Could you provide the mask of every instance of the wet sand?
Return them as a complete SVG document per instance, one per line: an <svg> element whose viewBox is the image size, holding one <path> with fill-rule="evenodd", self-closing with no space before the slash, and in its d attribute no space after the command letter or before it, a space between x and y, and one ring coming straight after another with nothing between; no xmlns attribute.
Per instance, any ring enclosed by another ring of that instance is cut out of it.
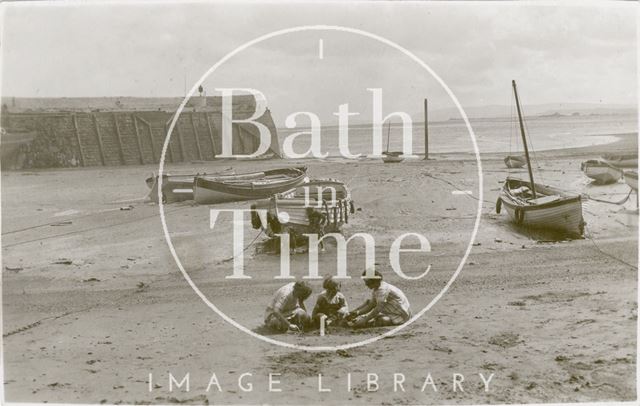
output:
<svg viewBox="0 0 640 406"><path fill-rule="evenodd" d="M397 334L360 348L320 353L286 349L259 341L228 324L203 303L180 274L164 241L157 205L134 200L145 195L144 177L158 168L152 166L2 173L3 314L5 393L7 401L109 403L317 403L325 400L328 404L507 403L631 400L636 398L637 249L638 223L635 194L623 206L586 200L583 207L588 239L551 242L545 236L516 229L494 208L499 189L507 173L500 154L482 156L484 194L481 220L471 253L452 287L425 315ZM376 262L387 279L406 291L415 313L432 301L450 279L469 244L478 207L478 170L473 156L446 154L390 166L377 161L232 161L170 166L169 172L237 170L306 164L312 176L337 178L349 183L357 209L344 232L369 232L376 238ZM284 283L275 279L279 257L259 252L263 235L245 252L246 272L254 278L250 282L225 280L231 269L230 219L222 216L213 231L209 227L209 208L186 202L166 206L167 222L177 252L190 277L216 306L247 328L259 332L264 310L274 291ZM637 134L630 134L609 145L537 153L540 181L604 200L619 201L629 193L626 184L593 187L580 171L580 162L604 153L637 150ZM395 236L412 231L424 233L433 244L429 258L414 253L403 257L402 268L415 273L432 265L429 275L421 281L402 281L390 269L387 251ZM314 346L343 344L370 338L386 330L329 332L329 336L268 335L283 342ZM370 295L357 277L364 264L364 248L357 244L349 248L350 280L343 282L343 292L352 307ZM335 272L335 245L319 257L321 274ZM169 390L168 372L180 379L190 372L190 391ZM292 274L305 275L307 254L292 255ZM245 393L237 384L239 375L252 372L253 391ZM279 373L281 392L268 392L268 373ZM375 392L366 390L367 373L378 373L380 388ZM464 374L463 391L453 391L453 373ZM394 372L405 375L404 392L393 386ZM206 389L214 372L224 392ZM246 226L245 241L248 245L259 233ZM333 391L318 393L318 373L323 375L323 386ZM492 378L487 393L479 373ZM428 373L439 391L423 384ZM154 375L151 393L148 386L149 372ZM526 178L526 169L510 172ZM349 392L345 383L350 372L352 384ZM229 204L226 208L241 208L248 204ZM311 281L316 294L321 282ZM469 190L473 195L451 193Z"/></svg>

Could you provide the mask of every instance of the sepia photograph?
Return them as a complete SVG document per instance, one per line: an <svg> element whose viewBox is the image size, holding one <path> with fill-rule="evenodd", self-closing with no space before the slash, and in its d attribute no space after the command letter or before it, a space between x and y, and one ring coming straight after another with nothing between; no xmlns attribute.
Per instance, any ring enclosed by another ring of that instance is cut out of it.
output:
<svg viewBox="0 0 640 406"><path fill-rule="evenodd" d="M162 405L310 405L629 404L637 403L638 265L638 4L620 1L283 1L73 0L0 2L0 126L1 400L3 404Z"/></svg>

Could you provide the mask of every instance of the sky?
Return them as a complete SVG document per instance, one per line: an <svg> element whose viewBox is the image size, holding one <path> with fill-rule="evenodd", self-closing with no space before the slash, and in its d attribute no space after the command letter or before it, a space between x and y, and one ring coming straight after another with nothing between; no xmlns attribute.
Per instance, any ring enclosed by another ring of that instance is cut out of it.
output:
<svg viewBox="0 0 640 406"><path fill-rule="evenodd" d="M342 2L252 2L146 2L3 4L2 36L2 95L30 97L135 96L148 97L181 96L217 61L244 43L277 30L306 25L333 25L363 30L392 41L418 57L446 84L462 106L508 105L512 102L511 79L517 80L523 104L585 103L637 105L637 5L615 2L574 5L504 3ZM435 77L402 52L371 38L342 31L320 30L281 35L256 44L232 57L202 83L208 95L217 95L215 89L225 87L254 88L264 93L271 111L279 120L296 111L312 111L323 120L335 120L339 105L346 103L363 118L372 115L372 88L382 88L384 114L394 111L421 112L424 97L436 108L454 108L454 101Z"/></svg>

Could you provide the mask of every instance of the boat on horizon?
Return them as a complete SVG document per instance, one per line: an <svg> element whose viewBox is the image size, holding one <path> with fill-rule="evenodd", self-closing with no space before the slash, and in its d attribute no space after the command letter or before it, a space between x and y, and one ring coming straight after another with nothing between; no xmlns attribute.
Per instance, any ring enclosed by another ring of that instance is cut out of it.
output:
<svg viewBox="0 0 640 406"><path fill-rule="evenodd" d="M582 213L582 196L569 193L544 185L535 183L533 175L521 109L515 81L511 81L514 94L529 177L528 181L507 176L496 203L496 212L500 213L503 206L512 222L519 226L556 232L564 235L581 237L584 232L584 221Z"/></svg>
<svg viewBox="0 0 640 406"><path fill-rule="evenodd" d="M194 200L199 204L211 204L262 199L281 193L296 187L308 180L305 167L290 167L226 176L204 175L196 176L193 181Z"/></svg>
<svg viewBox="0 0 640 406"><path fill-rule="evenodd" d="M509 168L519 168L523 167L526 163L526 161L525 157L521 156L511 155L509 155L504 158L505 165Z"/></svg>
<svg viewBox="0 0 640 406"><path fill-rule="evenodd" d="M623 154L619 154L611 153L602 155L602 160L607 163L613 166L618 167L633 167L638 168L638 153Z"/></svg>
<svg viewBox="0 0 640 406"><path fill-rule="evenodd" d="M598 184L609 184L614 183L621 179L623 174L622 170L609 164L609 163L599 160L588 160L581 163L581 169L585 174L588 177L594 180Z"/></svg>

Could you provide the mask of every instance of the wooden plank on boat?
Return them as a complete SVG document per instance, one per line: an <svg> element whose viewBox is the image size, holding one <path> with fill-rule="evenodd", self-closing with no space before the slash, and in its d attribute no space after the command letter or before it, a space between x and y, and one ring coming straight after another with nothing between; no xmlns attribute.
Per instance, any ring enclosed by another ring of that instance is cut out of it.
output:
<svg viewBox="0 0 640 406"><path fill-rule="evenodd" d="M118 124L117 118L117 114L113 112L114 125L116 133L118 146L119 156L121 164L125 164L123 151L122 144L121 136Z"/></svg>
<svg viewBox="0 0 640 406"><path fill-rule="evenodd" d="M104 166L105 164L104 148L101 134L100 132L98 123L95 114L92 114L92 117L97 137L99 153L100 155L102 165Z"/></svg>
<svg viewBox="0 0 640 406"><path fill-rule="evenodd" d="M80 160L80 165L85 167L83 152L82 148L82 144L80 138L77 122L76 114L72 114L72 118L76 140L78 145Z"/></svg>
<svg viewBox="0 0 640 406"><path fill-rule="evenodd" d="M212 148L212 157L215 158L216 156L216 146L213 127L210 122L209 114L205 112L204 114L205 114L209 134Z"/></svg>
<svg viewBox="0 0 640 406"><path fill-rule="evenodd" d="M202 160L202 155L201 150L198 133L196 127L194 119L194 115L193 111L190 115L190 118L194 136L196 144L197 151L199 160Z"/></svg>
<svg viewBox="0 0 640 406"><path fill-rule="evenodd" d="M131 114L131 118L133 122L135 134L136 136L137 145L139 153L140 164L144 164L144 159L141 141L139 131L135 114Z"/></svg>

